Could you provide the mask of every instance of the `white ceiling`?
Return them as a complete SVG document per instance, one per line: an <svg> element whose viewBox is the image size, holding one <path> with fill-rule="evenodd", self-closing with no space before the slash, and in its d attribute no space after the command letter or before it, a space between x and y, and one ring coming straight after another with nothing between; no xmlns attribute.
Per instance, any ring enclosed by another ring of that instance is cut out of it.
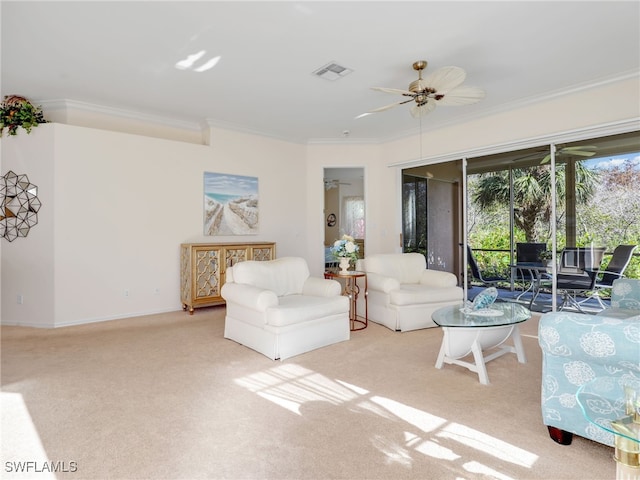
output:
<svg viewBox="0 0 640 480"><path fill-rule="evenodd" d="M418 131L418 121L409 114L410 104L355 120L356 115L401 99L393 95L370 90L371 85L405 89L417 76L410 65L416 60L428 60L427 74L444 65L461 66L468 74L465 84L484 88L487 98L474 105L451 107L441 106L421 120L424 130L493 113L569 90L639 74L640 68L640 5L639 1L527 2L461 2L291 1L107 2L1 1L2 53L1 95L19 94L45 106L55 100L66 100L167 118L196 126L205 120L216 126L257 133L300 143L331 140L379 142L402 137ZM221 57L216 67L204 72L176 69L174 64L203 49L205 53L194 67L213 57ZM354 70L351 74L333 82L313 76L312 72L331 61Z"/></svg>

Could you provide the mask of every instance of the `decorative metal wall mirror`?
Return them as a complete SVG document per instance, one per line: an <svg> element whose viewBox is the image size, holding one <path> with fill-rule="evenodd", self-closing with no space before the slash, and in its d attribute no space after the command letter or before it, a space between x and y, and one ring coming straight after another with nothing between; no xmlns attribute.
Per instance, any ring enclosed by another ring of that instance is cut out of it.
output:
<svg viewBox="0 0 640 480"><path fill-rule="evenodd" d="M32 184L29 180L26 174L19 175L10 170L7 174L0 178L0 236L11 242L18 237L25 237L28 235L30 228L37 224L37 213L41 207L41 203L37 195L37 186Z"/></svg>

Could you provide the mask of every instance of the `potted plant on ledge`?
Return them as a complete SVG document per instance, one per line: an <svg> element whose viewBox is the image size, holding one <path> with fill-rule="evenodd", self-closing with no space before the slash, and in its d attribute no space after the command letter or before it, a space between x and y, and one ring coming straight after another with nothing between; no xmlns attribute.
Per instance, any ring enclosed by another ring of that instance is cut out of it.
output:
<svg viewBox="0 0 640 480"><path fill-rule="evenodd" d="M18 127L22 127L29 133L31 129L41 123L47 123L43 115L41 108L33 105L30 101L23 97L16 95L6 95L0 107L0 136L2 136L6 128L9 135L16 135Z"/></svg>

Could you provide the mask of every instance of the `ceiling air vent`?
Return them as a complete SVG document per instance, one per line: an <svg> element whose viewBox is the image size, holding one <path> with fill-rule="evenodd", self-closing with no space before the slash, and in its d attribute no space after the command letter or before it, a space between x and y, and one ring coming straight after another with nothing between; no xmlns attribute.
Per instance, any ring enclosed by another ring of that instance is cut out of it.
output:
<svg viewBox="0 0 640 480"><path fill-rule="evenodd" d="M321 78L332 81L336 80L343 77L347 75L353 71L334 62L332 62L312 72L313 74Z"/></svg>

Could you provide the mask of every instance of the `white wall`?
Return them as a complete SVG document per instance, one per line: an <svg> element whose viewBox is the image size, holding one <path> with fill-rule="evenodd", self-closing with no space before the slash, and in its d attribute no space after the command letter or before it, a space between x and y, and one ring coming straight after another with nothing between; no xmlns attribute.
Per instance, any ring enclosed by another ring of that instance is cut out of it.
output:
<svg viewBox="0 0 640 480"><path fill-rule="evenodd" d="M60 124L39 125L31 134L2 139L3 169L27 174L39 188L43 204L38 223L28 235L2 247L2 323L9 324L55 326L132 316L180 309L179 286L179 244L185 242L239 241L276 241L277 255L304 255L306 251L305 212L305 184L298 179L305 177L304 147L230 132L215 132L212 147ZM260 226L258 235L213 237L203 235L203 175L207 171L259 177ZM24 295L24 304L16 305L17 294Z"/></svg>
<svg viewBox="0 0 640 480"><path fill-rule="evenodd" d="M2 165L2 176L11 171L17 174L27 174L30 182L37 186L38 196L42 204L38 214L38 223L31 229L26 237L19 237L11 242L2 239L1 264L1 282L2 290L0 316L1 323L8 323L8 319L21 319L24 325L51 326L55 303L54 298L54 245L53 240L55 203L54 190L54 167L53 128L33 128L28 142L25 134L15 136L4 136L1 141ZM17 295L23 296L23 304L18 304Z"/></svg>
<svg viewBox="0 0 640 480"><path fill-rule="evenodd" d="M1 320L4 324L56 326L181 309L179 293L179 244L183 242L229 241L276 241L278 256L297 255L306 257L313 275L323 274L323 176L325 167L363 167L367 222L366 253L400 251L400 166L419 157L419 140L414 137L378 145L296 145L263 137L211 128L210 146L61 124L45 124L33 129L32 133L2 138L2 174L9 170L26 174L38 187L43 204L37 225L26 238L2 243ZM578 92L454 126L423 133L423 155L432 159L447 155L600 126L634 119L640 131L640 82L637 78ZM260 235L247 237L206 237L202 235L202 175L207 171L259 177ZM24 305L17 305L16 295L24 295ZM131 296L122 296L126 288Z"/></svg>

